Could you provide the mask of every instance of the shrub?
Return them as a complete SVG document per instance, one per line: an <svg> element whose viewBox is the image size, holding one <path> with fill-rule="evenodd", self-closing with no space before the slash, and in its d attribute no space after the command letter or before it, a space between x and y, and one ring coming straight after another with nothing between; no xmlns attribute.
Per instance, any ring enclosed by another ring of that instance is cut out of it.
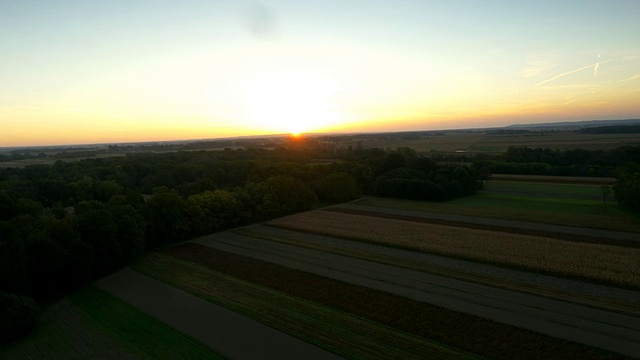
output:
<svg viewBox="0 0 640 360"><path fill-rule="evenodd" d="M39 314L39 308L33 299L26 297L5 293L0 293L0 343L7 343L21 338L27 335L37 327Z"/></svg>

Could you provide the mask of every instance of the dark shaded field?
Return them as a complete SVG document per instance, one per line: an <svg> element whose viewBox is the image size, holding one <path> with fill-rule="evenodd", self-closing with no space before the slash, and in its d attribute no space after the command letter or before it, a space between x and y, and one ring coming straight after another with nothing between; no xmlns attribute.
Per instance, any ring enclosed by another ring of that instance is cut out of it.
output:
<svg viewBox="0 0 640 360"><path fill-rule="evenodd" d="M198 263L220 272L297 296L343 311L367 318L385 325L431 339L490 358L499 359L564 359L568 358L613 359L624 357L609 352L539 334L470 315L459 313L387 293L345 283L261 261L216 250L194 244L185 244L163 250L160 252Z"/></svg>

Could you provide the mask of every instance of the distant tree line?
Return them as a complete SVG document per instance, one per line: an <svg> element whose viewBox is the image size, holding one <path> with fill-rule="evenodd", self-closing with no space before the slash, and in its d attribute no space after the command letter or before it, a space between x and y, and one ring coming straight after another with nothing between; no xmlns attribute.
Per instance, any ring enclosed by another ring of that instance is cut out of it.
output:
<svg viewBox="0 0 640 360"><path fill-rule="evenodd" d="M581 133L592 134L623 134L640 133L640 123L635 125L613 125L605 126L591 127L581 128L580 131Z"/></svg>
<svg viewBox="0 0 640 360"><path fill-rule="evenodd" d="M123 157L99 158L24 167L0 169L0 294L0 318L22 329L34 323L15 314L26 314L35 308L29 299L47 300L121 268L156 247L230 228L310 209L321 204L328 204L356 199L364 193L407 198L441 201L474 193L481 184L474 169L463 166L452 167L440 165L410 149L384 150L379 149L328 151L324 149L301 149L279 148L274 150L248 149L213 151L189 151L154 154L130 154ZM4 335L0 330L1 341L12 339Z"/></svg>
<svg viewBox="0 0 640 360"><path fill-rule="evenodd" d="M640 158L639 161L626 164L626 165L618 170L617 181L616 185L614 187L614 192L620 206L622 206L637 212L640 212Z"/></svg>
<svg viewBox="0 0 640 360"><path fill-rule="evenodd" d="M516 147L511 146L505 154L496 158L477 161L474 165L481 169L480 164L484 164L485 173L541 175L575 176L616 177L617 182L613 190L619 205L632 210L640 212L640 146L625 146L610 150L587 150L583 149L563 150L555 150L540 148Z"/></svg>
<svg viewBox="0 0 640 360"><path fill-rule="evenodd" d="M491 169L492 173L538 175L575 176L616 177L618 168L629 163L640 163L640 146L625 146L610 150L588 150L584 149L556 150L545 148L535 148L510 146L504 155L491 160Z"/></svg>

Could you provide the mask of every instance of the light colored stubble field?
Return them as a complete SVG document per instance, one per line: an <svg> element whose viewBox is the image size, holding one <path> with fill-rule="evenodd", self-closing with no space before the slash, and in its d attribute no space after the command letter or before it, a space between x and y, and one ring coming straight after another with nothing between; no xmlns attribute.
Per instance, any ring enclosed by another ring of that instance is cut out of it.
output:
<svg viewBox="0 0 640 360"><path fill-rule="evenodd" d="M294 215L271 221L270 225L281 227L296 231L310 232L330 236L374 243L502 265L575 278L588 280L636 289L640 289L640 250L606 245L570 242L561 240L502 232L472 229L358 215L353 215L319 210Z"/></svg>

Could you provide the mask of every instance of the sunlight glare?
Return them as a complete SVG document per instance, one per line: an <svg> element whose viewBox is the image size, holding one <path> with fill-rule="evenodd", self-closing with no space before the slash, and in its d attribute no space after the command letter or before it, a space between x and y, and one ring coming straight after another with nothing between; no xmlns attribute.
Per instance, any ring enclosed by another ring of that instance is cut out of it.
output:
<svg viewBox="0 0 640 360"><path fill-rule="evenodd" d="M285 132L297 135L303 132L327 128L339 122L341 118L332 99L334 85L329 81L314 74L297 71L260 74L246 83L246 87L242 92L242 102L249 121L257 127L279 132Z"/></svg>

